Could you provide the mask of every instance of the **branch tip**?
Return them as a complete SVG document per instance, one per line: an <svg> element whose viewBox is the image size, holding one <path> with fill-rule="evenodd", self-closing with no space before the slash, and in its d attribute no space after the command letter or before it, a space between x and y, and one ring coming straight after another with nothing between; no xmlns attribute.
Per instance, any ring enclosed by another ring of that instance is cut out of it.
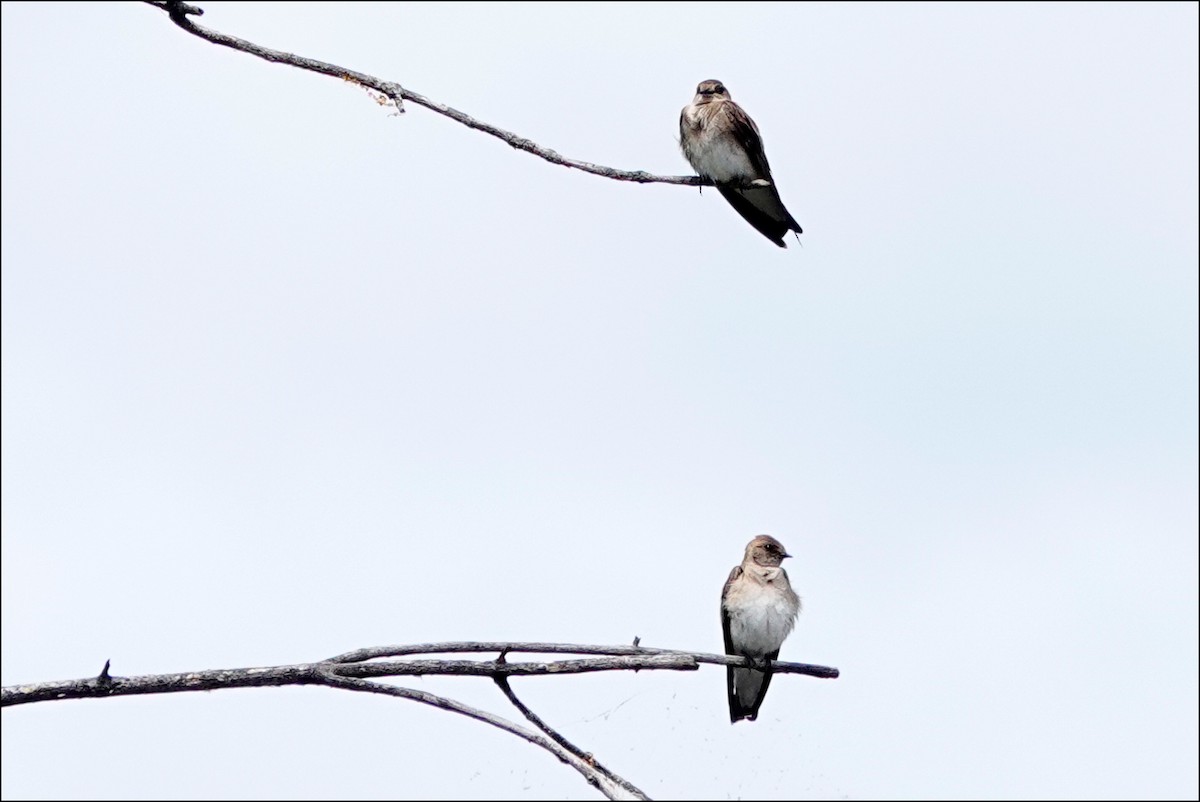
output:
<svg viewBox="0 0 1200 802"><path fill-rule="evenodd" d="M148 3L168 12L172 19L177 21L188 16L203 16L205 11L195 6L175 0L144 0Z"/></svg>

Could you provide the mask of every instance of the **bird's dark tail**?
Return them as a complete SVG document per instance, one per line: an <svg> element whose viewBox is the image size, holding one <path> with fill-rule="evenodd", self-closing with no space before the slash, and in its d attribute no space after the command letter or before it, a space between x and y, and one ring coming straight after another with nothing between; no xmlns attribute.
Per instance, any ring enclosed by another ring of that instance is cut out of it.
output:
<svg viewBox="0 0 1200 802"><path fill-rule="evenodd" d="M756 669L727 667L727 686L731 723L744 719L752 721L756 719L772 678L771 669ZM765 657L768 662L778 658L778 649Z"/></svg>
<svg viewBox="0 0 1200 802"><path fill-rule="evenodd" d="M741 188L725 186L718 186L718 190L736 211L757 230L779 247L787 248L783 238L788 231L802 232L802 228L784 207L776 189L773 185L759 187Z"/></svg>

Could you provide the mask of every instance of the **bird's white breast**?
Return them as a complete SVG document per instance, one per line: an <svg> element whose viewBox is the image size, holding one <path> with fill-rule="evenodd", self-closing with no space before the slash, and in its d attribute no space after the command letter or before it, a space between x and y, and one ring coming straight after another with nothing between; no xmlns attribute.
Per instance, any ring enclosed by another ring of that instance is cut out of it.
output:
<svg viewBox="0 0 1200 802"><path fill-rule="evenodd" d="M682 138L682 146L685 156L698 174L708 177L718 182L747 181L758 177L746 151L724 128L713 124L713 115L706 109L700 111L690 106L685 112L685 120L689 133Z"/></svg>
<svg viewBox="0 0 1200 802"><path fill-rule="evenodd" d="M753 581L745 581L736 596L728 600L726 608L730 616L730 636L739 653L756 657L762 657L778 649L793 628L799 608L798 598L791 592L773 583L761 583Z"/></svg>

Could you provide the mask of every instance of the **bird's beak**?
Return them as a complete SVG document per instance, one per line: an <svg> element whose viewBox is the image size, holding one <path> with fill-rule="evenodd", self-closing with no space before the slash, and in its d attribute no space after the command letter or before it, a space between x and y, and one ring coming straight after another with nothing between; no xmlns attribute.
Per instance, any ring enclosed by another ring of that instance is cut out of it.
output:
<svg viewBox="0 0 1200 802"><path fill-rule="evenodd" d="M782 558L790 558L794 556L792 555L791 555L785 552L782 556Z"/></svg>

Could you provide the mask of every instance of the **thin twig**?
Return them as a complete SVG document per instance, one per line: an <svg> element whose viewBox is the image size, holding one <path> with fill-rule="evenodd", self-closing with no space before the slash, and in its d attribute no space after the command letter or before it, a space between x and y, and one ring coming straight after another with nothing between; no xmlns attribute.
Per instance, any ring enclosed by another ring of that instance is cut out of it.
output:
<svg viewBox="0 0 1200 802"><path fill-rule="evenodd" d="M101 672L96 679L97 683L102 686L106 686L111 684L111 678L110 674L111 660L106 660Z"/></svg>
<svg viewBox="0 0 1200 802"><path fill-rule="evenodd" d="M603 646L557 643L517 642L443 642L422 644L375 647L356 650L329 658L329 662L350 663L379 658L426 654L444 654L506 651L515 653L582 654L618 656L685 655L699 663L740 667L758 667L762 664L746 657L637 646ZM782 661L773 661L772 670L778 673L793 673L828 679L836 679L841 674L837 668L811 664Z"/></svg>
<svg viewBox="0 0 1200 802"><path fill-rule="evenodd" d="M395 676L455 675L466 676L532 676L558 674L573 674L620 670L697 670L698 662L685 652L647 655L605 657L545 662L498 663L494 661L447 660L428 660L344 663L328 662L338 667L341 675L368 678Z"/></svg>
<svg viewBox="0 0 1200 802"><path fill-rule="evenodd" d="M659 176L641 170L631 171L603 166L563 156L528 139L472 117L463 112L425 97L394 82L385 81L374 76L329 63L269 48L198 25L188 17L204 14L199 8L170 0L143 0L149 4L167 11L172 21L183 30L210 42L246 53L271 62L286 64L305 70L353 82L385 95L402 113L404 101L410 101L462 124L502 140L514 148L533 154L551 163L616 180L643 183L659 183L692 186L711 186L713 181L699 176Z"/></svg>
<svg viewBox="0 0 1200 802"><path fill-rule="evenodd" d="M494 680L511 703L518 708L525 717L554 741L613 782L619 785L635 799L648 799L644 792L600 763L593 755L579 748L547 724L515 695L506 676L495 676Z"/></svg>
<svg viewBox="0 0 1200 802"><path fill-rule="evenodd" d="M628 782L606 771L602 772L592 764L551 740L503 718L453 700L422 691L343 676L336 672L331 665L318 670L323 678L321 683L330 687L360 692L383 694L411 700L460 714L491 725L510 733L546 750L573 768L609 799L649 799L644 794L628 792L625 787L634 788Z"/></svg>

